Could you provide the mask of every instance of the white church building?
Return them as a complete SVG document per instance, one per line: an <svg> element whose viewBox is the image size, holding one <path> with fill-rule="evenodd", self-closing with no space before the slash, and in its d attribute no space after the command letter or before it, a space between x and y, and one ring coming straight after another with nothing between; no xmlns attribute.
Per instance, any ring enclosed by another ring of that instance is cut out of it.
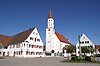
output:
<svg viewBox="0 0 100 66"><path fill-rule="evenodd" d="M8 47L6 52L4 51L0 53L2 54L3 53L5 52L5 55L3 54L3 56L8 56L19 57L42 57L44 54L43 50L44 46L44 45L42 41L39 33L36 27L32 28L31 28L27 30L26 30L15 35L11 36L10 40L8 44Z"/></svg>
<svg viewBox="0 0 100 66"><path fill-rule="evenodd" d="M82 53L81 49L82 49L82 47L87 47L87 48L90 48L90 47L92 48L95 49L95 46L94 43L84 34L79 38L80 39L80 43L79 43L79 41L77 42L77 44L76 44L76 54L78 57L81 52L81 54L84 54L84 53ZM85 53L87 56L91 56L91 52ZM79 44L80 44L80 47L79 47ZM81 48L80 47L81 47Z"/></svg>
<svg viewBox="0 0 100 66"><path fill-rule="evenodd" d="M61 34L55 31L54 24L54 18L53 18L51 10L50 9L48 16L47 24L46 33L46 53L53 53L51 52L56 53L62 53L63 52L63 48L68 45L70 46L72 44L67 40L69 39L67 39Z"/></svg>

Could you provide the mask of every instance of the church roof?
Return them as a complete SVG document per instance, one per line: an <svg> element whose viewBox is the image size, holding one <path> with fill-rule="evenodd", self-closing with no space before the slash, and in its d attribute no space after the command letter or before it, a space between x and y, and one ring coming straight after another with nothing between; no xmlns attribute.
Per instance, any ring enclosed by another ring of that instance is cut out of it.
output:
<svg viewBox="0 0 100 66"><path fill-rule="evenodd" d="M51 8L48 15L48 18L53 18L51 10Z"/></svg>
<svg viewBox="0 0 100 66"><path fill-rule="evenodd" d="M24 31L12 36L13 37L9 44L14 44L22 42L26 40L27 38L31 33L34 29L35 27L34 28L30 28L30 29Z"/></svg>
<svg viewBox="0 0 100 66"><path fill-rule="evenodd" d="M0 34L0 44L4 46L8 46L6 45L9 44L11 37L9 36L4 35Z"/></svg>
<svg viewBox="0 0 100 66"><path fill-rule="evenodd" d="M67 43L71 45L71 43L67 40L69 39L67 39L61 34L57 32L55 32L56 35L61 42Z"/></svg>

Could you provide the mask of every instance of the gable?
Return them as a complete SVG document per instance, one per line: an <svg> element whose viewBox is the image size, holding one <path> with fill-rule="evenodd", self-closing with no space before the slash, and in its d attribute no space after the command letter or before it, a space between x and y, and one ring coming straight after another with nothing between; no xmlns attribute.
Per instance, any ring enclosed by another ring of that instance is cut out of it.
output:
<svg viewBox="0 0 100 66"><path fill-rule="evenodd" d="M90 44L88 43L93 44L91 40L84 34L83 34L80 39L80 42L84 44Z"/></svg>
<svg viewBox="0 0 100 66"><path fill-rule="evenodd" d="M42 45L43 43L41 39L40 35L36 27L27 38L25 41L27 41L31 44L33 44L33 43L36 44ZM35 42L36 43L34 43L34 42Z"/></svg>

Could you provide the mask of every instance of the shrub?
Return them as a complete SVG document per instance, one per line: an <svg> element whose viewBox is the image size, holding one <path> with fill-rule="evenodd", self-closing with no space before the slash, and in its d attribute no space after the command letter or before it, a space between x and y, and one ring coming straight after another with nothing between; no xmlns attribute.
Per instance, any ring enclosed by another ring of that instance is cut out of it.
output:
<svg viewBox="0 0 100 66"><path fill-rule="evenodd" d="M78 58L77 56L73 56L72 55L71 60L75 61L79 59Z"/></svg>
<svg viewBox="0 0 100 66"><path fill-rule="evenodd" d="M91 57L87 56L86 56L84 60L87 61L91 62L89 61L91 61Z"/></svg>
<svg viewBox="0 0 100 66"><path fill-rule="evenodd" d="M96 57L100 57L100 54L96 54Z"/></svg>

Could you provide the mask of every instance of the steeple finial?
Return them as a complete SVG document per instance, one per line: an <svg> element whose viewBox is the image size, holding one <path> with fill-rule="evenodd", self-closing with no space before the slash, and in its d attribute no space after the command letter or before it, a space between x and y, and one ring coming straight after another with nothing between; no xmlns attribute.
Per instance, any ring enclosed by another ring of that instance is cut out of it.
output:
<svg viewBox="0 0 100 66"><path fill-rule="evenodd" d="M48 18L53 18L51 10L51 8L48 15Z"/></svg>

